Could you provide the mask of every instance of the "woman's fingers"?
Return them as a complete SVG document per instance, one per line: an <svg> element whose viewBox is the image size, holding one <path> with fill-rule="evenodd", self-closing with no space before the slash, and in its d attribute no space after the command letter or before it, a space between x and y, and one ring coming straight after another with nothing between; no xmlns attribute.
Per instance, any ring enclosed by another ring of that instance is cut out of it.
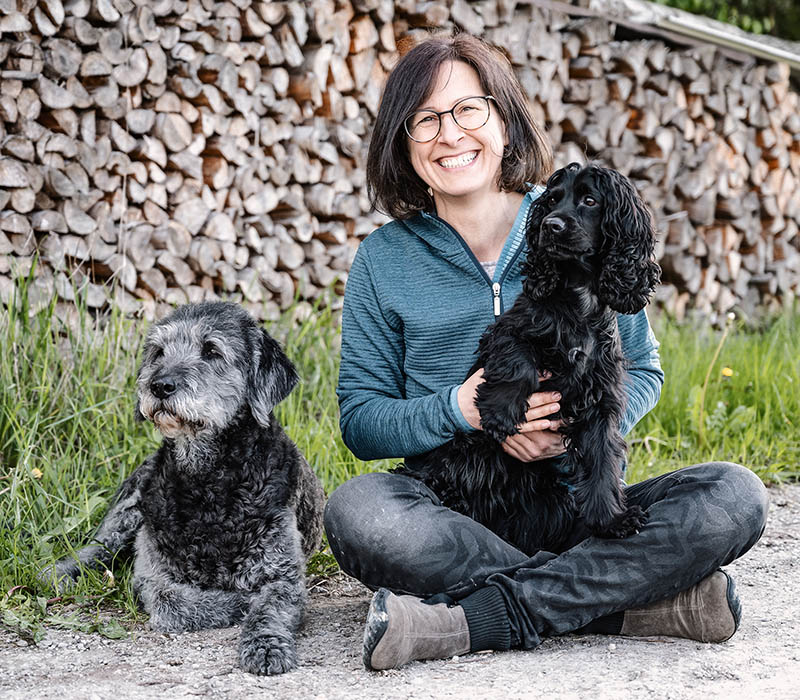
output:
<svg viewBox="0 0 800 700"><path fill-rule="evenodd" d="M530 421L546 417L552 415L560 410L560 406L558 402L562 396L557 392L538 392L531 395L528 400L528 409L525 415L526 421Z"/></svg>
<svg viewBox="0 0 800 700"><path fill-rule="evenodd" d="M550 430L553 422L548 419L532 419L528 418L522 425L518 426L519 433L529 433ZM548 416L552 411L547 414Z"/></svg>
<svg viewBox="0 0 800 700"><path fill-rule="evenodd" d="M562 454L565 450L562 437L559 433L549 430L543 430L509 436L502 444L504 451L523 462L532 462Z"/></svg>

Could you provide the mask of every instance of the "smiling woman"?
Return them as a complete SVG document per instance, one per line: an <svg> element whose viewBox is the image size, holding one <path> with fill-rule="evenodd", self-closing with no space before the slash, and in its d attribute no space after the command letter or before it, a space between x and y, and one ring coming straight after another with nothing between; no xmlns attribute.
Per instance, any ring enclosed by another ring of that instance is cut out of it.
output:
<svg viewBox="0 0 800 700"><path fill-rule="evenodd" d="M465 33L451 37L438 37L422 42L407 53L389 77L373 132L367 163L367 183L373 206L395 218L406 218L419 212L434 210L433 195L423 177L416 172L409 159L408 118L419 110L450 111L458 100L466 97L489 96L490 124L493 120L503 132L497 153L502 162L496 183L498 192L526 193L529 183L543 182L550 173L552 158L548 140L529 113L525 96L506 57L498 50ZM443 129L457 126L461 114L456 114L454 121L443 112L440 116ZM484 129L482 123L477 130L461 121L464 133L473 136ZM468 81L463 82L465 71L470 73ZM448 95L439 94L442 89L450 91Z"/></svg>
<svg viewBox="0 0 800 700"><path fill-rule="evenodd" d="M483 208L488 201L504 195L510 213L515 214L524 196L518 192L499 192L498 182L501 174L504 149L508 143L505 126L497 113L491 112L488 99L473 97L481 92L482 87L477 72L464 62L446 62L441 66L432 92L423 103L422 109L412 113L413 133L409 133L408 150L412 167L431 191L437 213L447 221L452 221L465 208ZM495 249L485 253L494 260L499 253L510 225L498 229L496 236L482 247ZM476 237L473 244L480 245L480 238L485 238L485 229L480 237ZM476 126L469 126L473 118ZM414 138L417 132L422 138Z"/></svg>
<svg viewBox="0 0 800 700"><path fill-rule="evenodd" d="M340 423L344 442L360 459L403 458L408 466L460 434L483 430L475 399L485 371L472 369L480 337L521 295L525 270L527 221L552 164L549 145L528 111L526 98L504 53L464 33L425 38L402 57L389 76L373 130L366 171L372 205L395 218L362 241L350 270L344 299L339 387ZM618 542L589 537L568 552L525 553L476 520L443 506L442 496L417 479L401 473L367 473L339 486L329 499L324 520L329 543L342 569L375 590L364 636L364 662L369 669L394 668L414 659L441 658L483 649L533 648L545 637L591 626L592 631L638 635L669 634L717 642L736 632L739 606L731 578L716 569L750 548L762 531L765 513L764 486L751 472L735 465L712 462L636 485L630 497L652 512L640 533ZM528 397L523 422L498 445L523 470L557 469L560 479L577 481L562 456L561 396L543 380L539 390ZM644 311L613 318L626 370L620 433L627 433L658 401L663 380L656 342ZM553 223L556 248L573 245L565 221L561 236ZM601 201L584 192L579 205L588 211ZM511 505L506 518L518 517Z"/></svg>

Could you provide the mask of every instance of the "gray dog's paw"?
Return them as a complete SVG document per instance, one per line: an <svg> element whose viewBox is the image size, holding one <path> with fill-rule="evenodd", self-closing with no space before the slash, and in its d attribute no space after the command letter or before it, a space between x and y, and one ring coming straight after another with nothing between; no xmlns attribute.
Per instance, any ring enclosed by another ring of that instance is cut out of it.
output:
<svg viewBox="0 0 800 700"><path fill-rule="evenodd" d="M297 666L297 657L294 641L291 637L280 635L265 635L240 645L239 656L241 668L247 672L259 675L278 675L293 669Z"/></svg>
<svg viewBox="0 0 800 700"><path fill-rule="evenodd" d="M172 592L158 592L149 599L149 603L144 606L150 615L146 626L152 630L160 633L175 634L203 629L204 627L198 614L199 607L187 609L187 606L182 604Z"/></svg>
<svg viewBox="0 0 800 700"><path fill-rule="evenodd" d="M54 591L58 594L63 594L68 593L74 590L76 586L76 582L81 573L81 569L78 563L74 559L68 558L64 558L52 565L48 565L37 572L36 577L37 582L45 589Z"/></svg>

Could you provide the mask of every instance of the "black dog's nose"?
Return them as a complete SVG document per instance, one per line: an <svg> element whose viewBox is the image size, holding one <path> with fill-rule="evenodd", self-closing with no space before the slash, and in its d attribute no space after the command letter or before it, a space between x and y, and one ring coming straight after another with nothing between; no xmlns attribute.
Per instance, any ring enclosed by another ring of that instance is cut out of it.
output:
<svg viewBox="0 0 800 700"><path fill-rule="evenodd" d="M564 219L556 216L551 216L544 219L542 223L542 228L553 235L557 235L563 233L566 229L566 223Z"/></svg>
<svg viewBox="0 0 800 700"><path fill-rule="evenodd" d="M158 398L163 400L167 398L175 392L177 388L175 381L171 376L163 376L152 380L150 386L152 393Z"/></svg>

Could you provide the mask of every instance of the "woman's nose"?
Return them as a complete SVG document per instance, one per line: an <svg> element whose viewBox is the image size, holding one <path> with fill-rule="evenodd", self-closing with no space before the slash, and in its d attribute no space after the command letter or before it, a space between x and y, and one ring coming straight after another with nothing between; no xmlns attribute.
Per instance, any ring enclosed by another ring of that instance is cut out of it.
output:
<svg viewBox="0 0 800 700"><path fill-rule="evenodd" d="M463 131L454 120L452 113L441 115L441 125L438 140L448 144L456 142L465 135Z"/></svg>

